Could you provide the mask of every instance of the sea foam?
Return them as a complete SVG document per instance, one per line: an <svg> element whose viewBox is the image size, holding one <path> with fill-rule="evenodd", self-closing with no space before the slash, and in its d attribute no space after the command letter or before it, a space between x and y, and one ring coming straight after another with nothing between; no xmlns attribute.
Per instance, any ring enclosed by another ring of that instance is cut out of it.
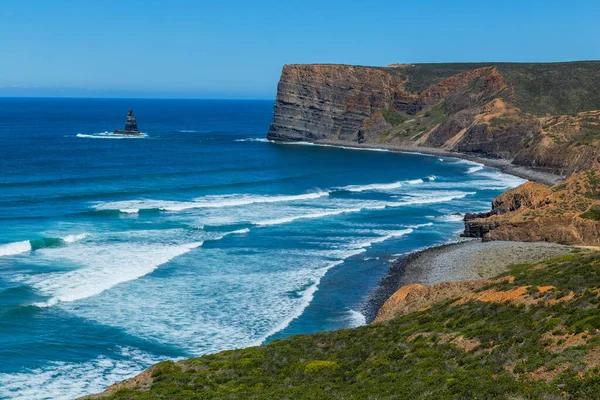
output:
<svg viewBox="0 0 600 400"><path fill-rule="evenodd" d="M135 139L146 138L148 134L142 133L138 135L125 135L115 134L111 132L106 131L101 133L89 134L85 134L79 133L75 136L79 138L98 139Z"/></svg>
<svg viewBox="0 0 600 400"><path fill-rule="evenodd" d="M265 138L241 138L239 139L235 139L236 142L265 142L263 143L273 142Z"/></svg>
<svg viewBox="0 0 600 400"><path fill-rule="evenodd" d="M361 185L349 185L338 189L351 192L377 191L384 191L396 189L402 187L402 182L394 182L390 183L373 184Z"/></svg>
<svg viewBox="0 0 600 400"><path fill-rule="evenodd" d="M16 255L46 247L50 247L73 243L84 239L88 236L86 232L81 234L68 235L63 238L45 238L15 242L2 245L0 245L0 257Z"/></svg>
<svg viewBox="0 0 600 400"><path fill-rule="evenodd" d="M68 400L93 393L103 392L107 386L131 377L141 372L150 365L166 360L165 357L159 357L134 348L126 347L119 348L115 357L99 356L87 362L52 362L42 368L38 368L15 373L0 373L0 399L22 400L41 399Z"/></svg>
<svg viewBox="0 0 600 400"><path fill-rule="evenodd" d="M29 240L24 241L16 242L0 245L0 256L8 256L15 255L27 252L32 250L31 244Z"/></svg>
<svg viewBox="0 0 600 400"><path fill-rule="evenodd" d="M110 210L118 210L123 213L137 213L143 210L156 210L176 212L199 208L218 208L242 206L261 203L273 203L299 201L316 199L329 196L329 192L323 191L309 193L298 195L278 195L272 196L239 194L207 196L198 198L188 202L157 200L136 200L112 202L100 203L93 206L93 208L99 211Z"/></svg>
<svg viewBox="0 0 600 400"><path fill-rule="evenodd" d="M483 169L485 167L482 165L477 165L479 166L470 167L467 172L471 174L479 171Z"/></svg>
<svg viewBox="0 0 600 400"><path fill-rule="evenodd" d="M47 249L40 251L48 257L66 259L84 267L64 273L37 274L29 279L29 283L42 294L51 297L47 301L34 304L39 307L53 306L59 302L71 302L94 296L121 283L137 279L152 272L159 266L193 249L201 246L204 242L197 242L187 244L164 246L124 243L84 245L60 249Z"/></svg>
<svg viewBox="0 0 600 400"><path fill-rule="evenodd" d="M466 196L475 194L475 192L449 192L438 194L428 194L409 196L400 201L390 202L371 202L358 207L327 210L298 215L256 221L252 223L257 226L268 226L279 225L293 222L298 220L323 218L372 210L381 210L387 208L399 207L420 204L428 204L446 202L466 197Z"/></svg>

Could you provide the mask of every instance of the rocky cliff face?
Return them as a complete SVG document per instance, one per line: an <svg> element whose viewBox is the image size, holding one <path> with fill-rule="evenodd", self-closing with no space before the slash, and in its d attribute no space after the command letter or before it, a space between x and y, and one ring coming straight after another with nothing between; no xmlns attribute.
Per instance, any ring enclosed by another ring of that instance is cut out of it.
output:
<svg viewBox="0 0 600 400"><path fill-rule="evenodd" d="M411 95L402 91L403 77L375 68L338 65L286 65L283 69L282 75L279 83L274 115L268 137L273 140L286 141L310 141L332 139L354 142L359 142L363 136L384 131L392 126L382 118L381 110L397 106L405 109L411 102Z"/></svg>
<svg viewBox="0 0 600 400"><path fill-rule="evenodd" d="M600 246L600 169L592 169L572 176L562 184L550 187L542 184L528 182L504 193L494 200L491 212L486 214L468 215L465 221L465 236L482 238L486 240L547 241L568 244Z"/></svg>
<svg viewBox="0 0 600 400"><path fill-rule="evenodd" d="M429 147L511 160L514 164L565 175L600 165L600 110L600 90L600 62L583 63L535 64L446 64L398 65L380 68L339 65L288 65L284 67L278 89L274 115L268 138L277 141L293 141L363 143L376 145ZM571 114L558 114L566 110Z"/></svg>

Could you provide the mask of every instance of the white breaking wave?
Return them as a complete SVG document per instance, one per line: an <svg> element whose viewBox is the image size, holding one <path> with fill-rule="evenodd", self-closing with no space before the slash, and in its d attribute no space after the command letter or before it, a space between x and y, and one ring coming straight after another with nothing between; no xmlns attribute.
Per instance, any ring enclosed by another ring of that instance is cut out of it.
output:
<svg viewBox="0 0 600 400"><path fill-rule="evenodd" d="M381 236L369 239L369 240L362 243L358 245L358 248L364 251L369 247L370 247L374 244L383 242L393 238L398 238L409 234L415 232L411 227L407 229L392 231L381 231L375 232L381 235Z"/></svg>
<svg viewBox="0 0 600 400"><path fill-rule="evenodd" d="M15 242L2 245L0 245L0 256L8 256L15 255L31 251L32 249L30 241L26 239L26 241Z"/></svg>
<svg viewBox="0 0 600 400"><path fill-rule="evenodd" d="M430 181L435 181L437 177L433 175L430 175L423 179L416 179L412 180L400 181L390 183L359 185L351 185L339 188L338 190L343 190L352 192L375 191L383 191L396 189L402 187L403 183L414 185L424 183L425 180Z"/></svg>
<svg viewBox="0 0 600 400"><path fill-rule="evenodd" d="M83 233L81 234L73 235L69 235L63 238L63 241L67 243L73 243L84 239L87 238L88 234L87 233Z"/></svg>
<svg viewBox="0 0 600 400"><path fill-rule="evenodd" d="M351 309L348 311L349 327L352 328L365 325L366 325L366 316L363 314L357 311Z"/></svg>
<svg viewBox="0 0 600 400"><path fill-rule="evenodd" d="M235 139L236 142L264 142L266 143L273 142L265 138L241 138L239 139Z"/></svg>
<svg viewBox="0 0 600 400"><path fill-rule="evenodd" d="M380 210L389 207L398 207L419 204L427 204L445 202L475 194L475 192L455 192L439 196L416 196L403 201L393 202L381 202L360 207L339 209L322 211L306 214L272 219L257 221L252 224L259 226L268 226L279 225L305 219L314 219L353 213L371 210Z"/></svg>
<svg viewBox="0 0 600 400"><path fill-rule="evenodd" d="M233 231L229 233L228 234L245 234L250 232L250 229L248 228L244 228L239 230ZM227 234L225 235L224 236L228 235Z"/></svg>
<svg viewBox="0 0 600 400"><path fill-rule="evenodd" d="M111 132L105 131L105 132L93 134L85 134L79 133L75 136L79 138L102 139L135 139L146 138L148 134L142 133L138 135L127 135L115 134Z"/></svg>
<svg viewBox="0 0 600 400"><path fill-rule="evenodd" d="M470 174L477 172L483 169L485 167L482 165L477 165L479 166L470 167L467 172Z"/></svg>
<svg viewBox="0 0 600 400"><path fill-rule="evenodd" d="M496 184L498 188L502 189L515 187L520 185L526 182L527 180L519 177L507 174L497 171L492 171L488 172L482 172L476 175L484 177L490 178L494 184Z"/></svg>
<svg viewBox="0 0 600 400"><path fill-rule="evenodd" d="M162 264L193 249L201 246L204 242L196 242L182 245L164 246L125 243L107 244L96 244L92 246L75 246L62 249L45 249L38 251L45 255L69 260L85 267L64 273L58 273L38 274L29 278L28 282L43 295L52 296L48 301L34 304L39 307L53 306L59 302L71 302L94 296L121 283L137 279L152 272Z"/></svg>
<svg viewBox="0 0 600 400"><path fill-rule="evenodd" d="M463 222L464 218L465 217L461 214L448 214L450 215L446 215L436 218L440 221L447 222Z"/></svg>
<svg viewBox="0 0 600 400"><path fill-rule="evenodd" d="M267 226L278 225L291 222L298 220L305 219L310 219L321 218L329 216L339 215L349 213L354 213L359 212L363 210L363 208L349 208L347 209L333 210L301 215L259 221L254 223L254 225L261 226ZM385 206L382 206L383 209Z"/></svg>
<svg viewBox="0 0 600 400"><path fill-rule="evenodd" d="M395 207L407 205L424 204L428 204L444 202L450 201L456 199L460 199L465 197L468 195L473 195L477 192L448 192L441 195L434 194L431 196L415 196L407 200L402 201L394 203L388 203L387 205L391 207Z"/></svg>
<svg viewBox="0 0 600 400"><path fill-rule="evenodd" d="M56 248L44 248L37 250L38 256L54 262L61 261L81 267L68 272L60 272L23 276L18 279L29 284L42 295L51 296L47 301L33 304L39 307L49 307L61 302L71 302L95 296L119 284L140 278L156 270L159 266L168 262L175 258L203 245L205 240L219 240L229 235L244 234L250 232L248 228L208 236L190 243L180 243L179 230L141 231L128 231L112 234L136 241L99 243L85 242L79 245ZM69 235L62 240L73 242L85 239L88 234Z"/></svg>
<svg viewBox="0 0 600 400"><path fill-rule="evenodd" d="M107 386L131 377L141 372L150 365L166 360L165 358L155 356L137 349L129 348L120 348L118 357L112 358L100 356L87 362L78 363L72 362L54 362L42 368L16 373L0 373L0 399L22 400L41 399L68 400L103 391Z"/></svg>
<svg viewBox="0 0 600 400"><path fill-rule="evenodd" d="M291 322L302 315L304 311L310 304L314 298L315 293L318 291L318 287L322 278L329 269L344 262L344 260L340 260L330 264L326 267L315 271L312 280L312 284L303 292L299 303L291 313L277 324L262 337L251 346L255 346L263 344L267 338L281 331L289 326Z"/></svg>
<svg viewBox="0 0 600 400"><path fill-rule="evenodd" d="M323 191L297 195L283 195L271 196L249 195L225 195L207 196L195 199L194 201L186 202L158 200L136 200L100 203L92 207L97 210L117 210L124 213L137 213L141 210L148 210L157 209L163 211L170 211L175 212L198 208L216 208L240 206L262 203L272 203L298 201L316 199L329 196L329 192Z"/></svg>
<svg viewBox="0 0 600 400"><path fill-rule="evenodd" d="M16 255L28 252L33 250L33 248L30 240L16 242L0 245L0 257L5 256L9 256ZM60 239L68 244L76 242L84 239L88 236L86 232L82 234L72 235L68 235Z"/></svg>
<svg viewBox="0 0 600 400"><path fill-rule="evenodd" d="M351 185L339 188L339 190L343 190L353 192L373 191L382 190L382 191L396 189L402 187L402 182L392 182L394 183L382 184L378 184L356 185Z"/></svg>
<svg viewBox="0 0 600 400"><path fill-rule="evenodd" d="M422 223L424 224L409 225L406 227L410 228L417 229L417 228L433 226L433 223Z"/></svg>
<svg viewBox="0 0 600 400"><path fill-rule="evenodd" d="M360 147L344 146L327 144L304 142L298 141L300 142L274 142L274 143L286 145L302 145L311 146L328 147L344 149L349 150L370 151L385 152L389 152L390 150L382 148L374 148Z"/></svg>

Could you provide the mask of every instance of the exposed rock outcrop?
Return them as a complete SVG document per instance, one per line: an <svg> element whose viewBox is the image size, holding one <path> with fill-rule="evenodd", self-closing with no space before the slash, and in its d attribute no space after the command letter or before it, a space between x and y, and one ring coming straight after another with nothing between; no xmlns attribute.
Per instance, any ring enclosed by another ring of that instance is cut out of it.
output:
<svg viewBox="0 0 600 400"><path fill-rule="evenodd" d="M134 114L133 113L132 109L129 109L124 129L122 130L118 130L118 129L114 131L115 134L124 135L141 135L141 134L138 129L137 122Z"/></svg>
<svg viewBox="0 0 600 400"><path fill-rule="evenodd" d="M465 292L469 292L480 288L486 285L489 281L483 280L479 281L444 282L429 286L418 284L411 284L402 287L391 296L383 305L379 310L374 322L381 322L393 319L395 317L424 309L435 303L461 297Z"/></svg>
<svg viewBox="0 0 600 400"><path fill-rule="evenodd" d="M486 240L545 241L570 244L596 246L600 245L600 168L575 174L561 184L550 187L539 183L528 182L504 193L492 202L492 212L484 214L473 214L466 216L464 237L480 237Z"/></svg>
<svg viewBox="0 0 600 400"><path fill-rule="evenodd" d="M381 110L396 106L407 111L413 102L414 95L402 90L403 77L397 74L391 74L379 68L357 67L338 65L286 65L283 70L278 89L274 115L269 134L269 140L292 141L334 139L358 142L361 137L370 136L370 132L380 133L392 127L381 116Z"/></svg>

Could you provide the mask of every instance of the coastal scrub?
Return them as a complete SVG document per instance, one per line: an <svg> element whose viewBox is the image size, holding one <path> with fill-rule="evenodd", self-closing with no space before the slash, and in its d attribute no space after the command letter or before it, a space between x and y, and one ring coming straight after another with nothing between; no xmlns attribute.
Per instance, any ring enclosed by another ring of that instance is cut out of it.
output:
<svg viewBox="0 0 600 400"><path fill-rule="evenodd" d="M356 399L455 399L459 398L498 399L587 399L600 397L600 298L600 253L580 253L561 257L542 263L515 266L496 281L463 296L434 304L429 308L402 316L389 321L352 329L296 336L258 347L229 351L175 363L168 361L151 368L151 378L122 388L109 395L109 399L321 399L325 398ZM500 291L520 294L505 301L492 301L481 294Z"/></svg>

